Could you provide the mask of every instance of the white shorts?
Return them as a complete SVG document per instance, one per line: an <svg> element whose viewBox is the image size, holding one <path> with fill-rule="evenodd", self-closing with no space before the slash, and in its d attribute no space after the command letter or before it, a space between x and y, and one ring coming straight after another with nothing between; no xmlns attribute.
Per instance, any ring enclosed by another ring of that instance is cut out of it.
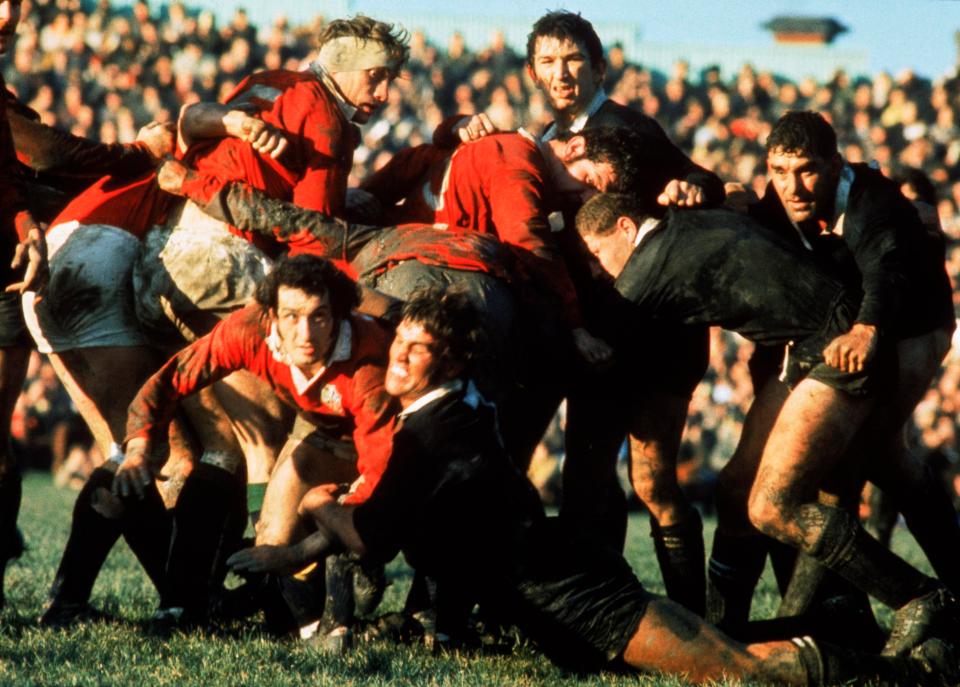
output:
<svg viewBox="0 0 960 687"><path fill-rule="evenodd" d="M244 239L230 233L224 224L204 215L193 203L187 203L179 217L172 218L167 227L155 227L144 238L142 250L133 272L133 286L136 315L145 333L159 344L180 345L184 340L193 341L207 333L222 318L251 301L257 286L269 272L271 261L262 251Z"/></svg>
<svg viewBox="0 0 960 687"><path fill-rule="evenodd" d="M127 231L108 225L83 225L73 221L54 226L46 236L50 269L49 283L40 301L32 291L23 295L24 318L40 353L56 353L80 348L147 345L147 340L140 328L133 306L132 271L140 250L140 241Z"/></svg>

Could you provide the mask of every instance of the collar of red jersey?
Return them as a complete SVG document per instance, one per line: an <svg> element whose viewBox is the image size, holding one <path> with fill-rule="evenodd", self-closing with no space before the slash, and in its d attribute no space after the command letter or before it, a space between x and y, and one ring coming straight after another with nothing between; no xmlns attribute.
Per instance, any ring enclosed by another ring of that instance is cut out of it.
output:
<svg viewBox="0 0 960 687"><path fill-rule="evenodd" d="M351 121L358 110L344 98L332 76L316 60L310 64L309 69L324 85L332 94L339 109L349 123Z"/></svg>
<svg viewBox="0 0 960 687"><path fill-rule="evenodd" d="M292 380L298 394L303 395L327 370L330 364L349 360L352 346L352 327L349 320L343 319L340 324L338 337L329 360L316 374L309 378L297 367L290 363L287 356L282 352L281 343L276 323L272 323L269 335L266 340L267 346L275 360L290 367Z"/></svg>
<svg viewBox="0 0 960 687"><path fill-rule="evenodd" d="M541 138L545 142L553 139L561 132L579 133L586 125L588 119L595 114L606 101L608 97L603 88L599 88L587 108L579 115L574 119L569 128L561 130L556 121L552 122L544 132Z"/></svg>

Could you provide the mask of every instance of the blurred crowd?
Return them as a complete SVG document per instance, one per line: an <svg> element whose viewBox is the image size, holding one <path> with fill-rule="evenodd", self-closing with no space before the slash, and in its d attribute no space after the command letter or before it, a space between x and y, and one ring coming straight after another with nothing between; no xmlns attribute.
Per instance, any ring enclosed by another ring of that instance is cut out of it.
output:
<svg viewBox="0 0 960 687"><path fill-rule="evenodd" d="M947 266L956 286L960 270L960 74L945 75L933 81L909 71L856 79L840 71L827 83L808 78L795 82L745 64L736 75L709 68L696 75L681 60L666 74L629 63L619 45L610 46L604 87L610 96L657 119L670 136L700 164L762 195L765 184L764 141L774 121L787 109L815 109L829 118L837 131L844 156L851 161L875 161L887 175L901 180L936 212L948 238ZM296 27L280 17L269 27L254 27L242 9L220 26L211 11L195 11L176 2L158 8L141 1L120 9L103 0L94 5L78 0L23 0L23 19L16 48L3 65L5 80L20 98L41 114L44 122L102 142L133 142L138 128L151 120L174 121L182 103L224 99L247 73L262 69L301 69L310 59L322 20ZM428 142L436 125L448 114L486 112L498 128L538 131L551 119L544 100L525 73L524 56L513 51L497 31L486 47L473 52L456 32L440 47L415 30L411 34L411 56L406 73L391 86L388 103L363 130L363 144L355 155L354 184L402 147ZM710 476L731 454L752 395L746 363L751 346L734 335L717 331L713 335L712 365L691 406L682 454L684 473L692 485L710 484ZM97 458L87 453L89 442L48 364L36 358L19 404L15 434L28 464L57 466L69 478ZM917 410L911 442L937 465L959 495L956 412L960 409L960 356L951 355L940 379ZM560 452L563 442L552 441L542 448L546 457Z"/></svg>

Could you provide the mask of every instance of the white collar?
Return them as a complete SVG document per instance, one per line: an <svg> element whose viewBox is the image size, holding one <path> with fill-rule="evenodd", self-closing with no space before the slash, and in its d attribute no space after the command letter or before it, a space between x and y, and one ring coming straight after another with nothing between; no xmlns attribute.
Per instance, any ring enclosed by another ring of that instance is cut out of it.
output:
<svg viewBox="0 0 960 687"><path fill-rule="evenodd" d="M457 392L464 388L464 381L458 378L449 381L437 387L420 397L409 406L398 414L397 418L404 418L417 412L433 402L442 398L451 393ZM492 407L495 405L485 399L480 393L472 380L466 380L466 389L463 400L470 407L476 409L482 404Z"/></svg>
<svg viewBox="0 0 960 687"><path fill-rule="evenodd" d="M654 229L658 226L661 220L653 217L649 217L643 221L638 229L637 235L634 241L634 247L638 246L643 239Z"/></svg>
<svg viewBox="0 0 960 687"><path fill-rule="evenodd" d="M842 237L845 214L849 200L850 191L855 178L854 170L848 162L844 161L842 166L837 185L834 206L834 213L826 229L820 233L825 234L834 234ZM812 251L813 247L798 225L791 221L806 249Z"/></svg>
<svg viewBox="0 0 960 687"><path fill-rule="evenodd" d="M415 413L429 404L444 397L450 393L459 391L463 388L464 384L462 380L457 378L440 385L423 395L398 414L398 418L404 418Z"/></svg>
<svg viewBox="0 0 960 687"><path fill-rule="evenodd" d="M321 81L333 95L337 104L338 108L347 120L352 122L357 110L357 108L348 102L341 93L338 86L335 81L327 70L316 60L310 64L310 69Z"/></svg>
<svg viewBox="0 0 960 687"><path fill-rule="evenodd" d="M270 332L266 340L267 346L275 360L290 367L292 381L298 394L302 396L327 370L330 364L345 361L349 359L352 347L352 327L348 319L343 319L340 324L338 336L329 359L325 365L309 379L297 366L291 364L287 355L282 352L280 339L275 323L271 324Z"/></svg>
<svg viewBox="0 0 960 687"><path fill-rule="evenodd" d="M596 113L608 98L602 86L597 91L587 108L579 115L574 119L570 126L562 129L556 120L552 122L542 136L543 141L549 141L556 137L560 132L580 133L586 125L588 119Z"/></svg>

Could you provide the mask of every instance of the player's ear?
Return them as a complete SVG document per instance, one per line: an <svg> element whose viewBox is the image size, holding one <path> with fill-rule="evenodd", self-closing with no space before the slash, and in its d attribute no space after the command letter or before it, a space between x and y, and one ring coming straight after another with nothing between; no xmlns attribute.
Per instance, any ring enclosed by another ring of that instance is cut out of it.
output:
<svg viewBox="0 0 960 687"><path fill-rule="evenodd" d="M635 242L639 230L635 221L627 215L621 215L616 222L617 231L631 243Z"/></svg>
<svg viewBox="0 0 960 687"><path fill-rule="evenodd" d="M586 150L586 143L585 138L581 135L573 135L567 142L565 150L565 159L568 161L572 161L580 159L584 157Z"/></svg>

